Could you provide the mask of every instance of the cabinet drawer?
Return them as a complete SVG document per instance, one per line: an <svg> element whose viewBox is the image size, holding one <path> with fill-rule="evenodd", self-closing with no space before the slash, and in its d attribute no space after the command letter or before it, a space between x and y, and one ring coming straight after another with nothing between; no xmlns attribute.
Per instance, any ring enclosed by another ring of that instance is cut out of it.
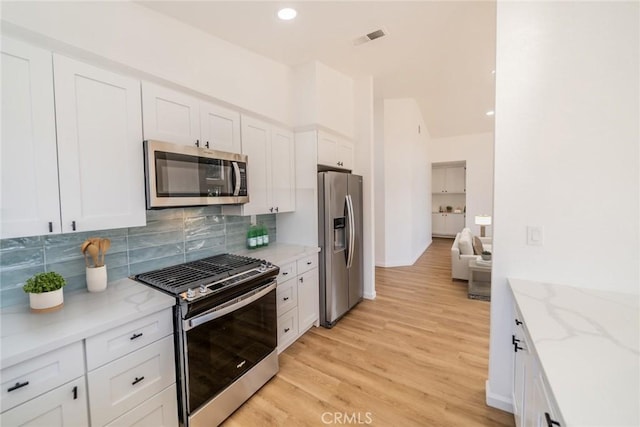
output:
<svg viewBox="0 0 640 427"><path fill-rule="evenodd" d="M8 411L3 413L0 417L0 425L4 426L55 427L86 427L88 423L85 382L84 377L80 377Z"/></svg>
<svg viewBox="0 0 640 427"><path fill-rule="evenodd" d="M280 271L277 277L277 282L282 283L295 277L297 273L296 272L296 262L291 262L280 266Z"/></svg>
<svg viewBox="0 0 640 427"><path fill-rule="evenodd" d="M176 384L172 385L118 418L109 423L104 427L127 427L131 426L140 427L178 427L177 398Z"/></svg>
<svg viewBox="0 0 640 427"><path fill-rule="evenodd" d="M105 332L86 339L87 366L87 370L90 371L120 357L145 346L161 338L173 333L172 313L171 308L161 311L116 328L111 329Z"/></svg>
<svg viewBox="0 0 640 427"><path fill-rule="evenodd" d="M175 382L175 370L173 336L168 336L124 357L88 373L91 421L92 425L103 425L130 410Z"/></svg>
<svg viewBox="0 0 640 427"><path fill-rule="evenodd" d="M297 309L294 308L278 317L278 352L281 352L293 342L294 342L298 335L298 316Z"/></svg>
<svg viewBox="0 0 640 427"><path fill-rule="evenodd" d="M288 281L282 284L278 283L276 292L277 296L277 314L285 313L293 308L297 306L297 290L296 281Z"/></svg>
<svg viewBox="0 0 640 427"><path fill-rule="evenodd" d="M314 254L301 259L297 260L297 274L299 275L305 273L305 272L318 267L318 258L317 254Z"/></svg>
<svg viewBox="0 0 640 427"><path fill-rule="evenodd" d="M0 375L2 382L2 388L0 402L2 412L74 379L84 375L84 361L82 344L80 341L1 370Z"/></svg>

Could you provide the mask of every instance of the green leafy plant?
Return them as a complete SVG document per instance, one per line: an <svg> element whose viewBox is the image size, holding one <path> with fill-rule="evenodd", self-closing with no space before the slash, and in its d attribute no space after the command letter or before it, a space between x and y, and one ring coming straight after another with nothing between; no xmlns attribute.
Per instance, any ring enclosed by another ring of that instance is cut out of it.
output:
<svg viewBox="0 0 640 427"><path fill-rule="evenodd" d="M65 279L59 274L55 272L48 272L46 273L39 273L28 279L23 287L24 293L36 293L36 294L53 291L60 289L66 285Z"/></svg>
<svg viewBox="0 0 640 427"><path fill-rule="evenodd" d="M484 250L486 251L482 251L482 255L491 255L491 252L489 251Z"/></svg>

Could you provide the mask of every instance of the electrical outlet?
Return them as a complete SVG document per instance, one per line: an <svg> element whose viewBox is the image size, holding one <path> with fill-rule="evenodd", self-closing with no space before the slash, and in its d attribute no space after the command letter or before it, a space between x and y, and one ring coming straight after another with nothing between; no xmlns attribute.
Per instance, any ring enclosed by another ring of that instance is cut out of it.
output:
<svg viewBox="0 0 640 427"><path fill-rule="evenodd" d="M543 246L543 227L539 226L527 226L527 245L538 246Z"/></svg>

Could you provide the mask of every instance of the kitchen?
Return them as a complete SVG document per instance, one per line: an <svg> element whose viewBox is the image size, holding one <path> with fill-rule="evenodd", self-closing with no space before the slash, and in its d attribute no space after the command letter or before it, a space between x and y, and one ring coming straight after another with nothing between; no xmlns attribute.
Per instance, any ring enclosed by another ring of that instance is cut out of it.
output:
<svg viewBox="0 0 640 427"><path fill-rule="evenodd" d="M207 39L210 43L201 42L202 33L184 27L172 20L158 16L151 18L149 12L138 6L129 4L105 5L70 5L59 7L40 5L38 10L29 10L29 4L4 7L3 18L12 21L3 26L3 31L11 31L40 45L118 72L133 75L145 80L154 76L154 84L173 82L172 90L187 90L187 95L226 100L225 107L241 106L240 112L258 114L263 120L266 116L278 124L289 123L292 107L285 94L290 93L287 77L289 68L247 53L240 54L230 46L217 40ZM331 83L342 90L328 91L320 86L313 95L321 102L323 96L339 96L346 93L356 93L355 99L341 99L331 104L331 108L294 112L313 116L308 121L331 124L330 128L342 134L372 135L372 118L365 115L353 121L358 124L357 131L353 132L354 124L343 117L372 109L371 80L363 79L351 83L321 64L315 64L306 70L300 70L299 78L307 82L313 82L313 76L323 76L316 83ZM267 215L262 221L274 223L278 241L294 241L290 236L295 236L299 244L306 244L316 233L293 215ZM216 222L221 212L215 210L210 212L184 212L152 213L152 221L165 219L178 228L157 231L179 234L180 223ZM372 183L373 157L370 147L357 143L357 154L353 170L365 176L365 187ZM375 298L373 283L373 246L365 242L365 297ZM296 181L296 201L314 200L312 179L308 176ZM97 16L109 22L135 22L129 29L115 34L106 27L101 31L89 31L85 26L90 23L90 28L102 28ZM230 58L229 62L208 63L203 59L199 67L190 67L193 58L206 57L205 52L211 52L222 58ZM182 257L178 253L163 250L175 245L176 240L165 241L165 248L152 257ZM238 72L238 67L245 69L260 69L263 74L261 81ZM373 212L372 186L364 194L365 212ZM121 234L121 254L128 253L129 236ZM175 60L169 63L153 53L163 50ZM121 186L128 188L139 180L128 180L124 177ZM140 251L141 256L132 260L137 263L150 262ZM372 230L372 218L365 219L365 226ZM140 239L137 249L151 246ZM91 34L79 41L73 34ZM122 270L132 259L120 263ZM78 14L86 14L82 20L75 19ZM150 27L142 28L140 22L147 22ZM118 162L118 157L107 160L114 164ZM311 159L312 171L318 163ZM302 209L309 207L309 203L302 202ZM242 245L243 236L234 241ZM215 240L215 228L209 237ZM73 250L77 251L78 244L72 243ZM236 225L224 224L233 230ZM182 243L183 252L186 246L184 237ZM236 235L243 235L236 228ZM189 221L192 216L198 220ZM292 224L281 225L284 221Z"/></svg>

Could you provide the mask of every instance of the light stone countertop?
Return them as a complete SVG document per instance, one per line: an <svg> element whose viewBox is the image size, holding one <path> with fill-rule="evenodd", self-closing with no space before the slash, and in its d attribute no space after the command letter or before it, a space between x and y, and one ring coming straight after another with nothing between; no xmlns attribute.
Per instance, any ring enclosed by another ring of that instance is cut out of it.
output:
<svg viewBox="0 0 640 427"><path fill-rule="evenodd" d="M90 293L86 291L75 291L64 295L64 307L56 312L35 314L30 312L28 305L13 306L0 309L0 367L5 368L25 360L78 341L145 316L173 306L176 302L175 298L126 278L108 284L107 290L99 293Z"/></svg>
<svg viewBox="0 0 640 427"><path fill-rule="evenodd" d="M566 426L640 426L640 296L509 278L509 283L541 367Z"/></svg>
<svg viewBox="0 0 640 427"><path fill-rule="evenodd" d="M234 252L237 254L266 260L276 265L280 266L304 257L316 254L320 251L320 247L312 247L275 242L270 244L266 247L251 250L247 249Z"/></svg>

